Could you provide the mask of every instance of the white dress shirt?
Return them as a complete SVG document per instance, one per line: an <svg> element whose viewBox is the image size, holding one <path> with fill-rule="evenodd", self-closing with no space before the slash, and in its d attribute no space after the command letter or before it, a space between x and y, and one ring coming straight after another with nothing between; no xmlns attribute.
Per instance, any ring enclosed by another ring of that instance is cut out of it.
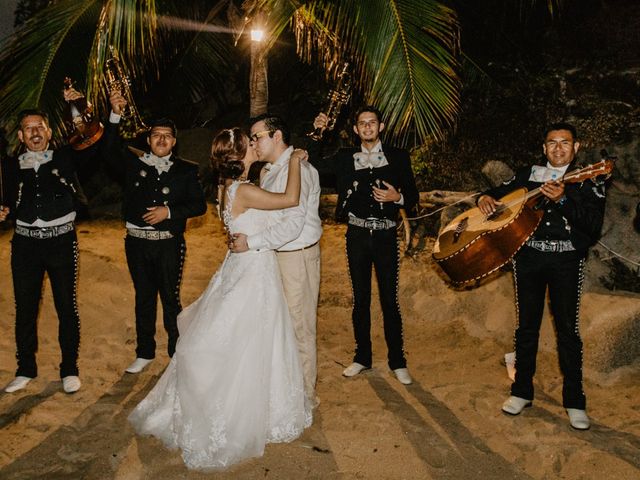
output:
<svg viewBox="0 0 640 480"><path fill-rule="evenodd" d="M293 251L312 245L319 241L322 233L322 228L318 210L319 206L320 188L318 171L308 161L302 161L301 166L301 182L300 201L298 206L276 211L273 212L272 224L265 230L257 234L252 235L247 238L248 245L251 250L267 249L283 251ZM269 192L285 192L288 175L290 157L293 151L293 147L289 147L278 159L275 163L265 166L268 170L261 180L261 187Z"/></svg>

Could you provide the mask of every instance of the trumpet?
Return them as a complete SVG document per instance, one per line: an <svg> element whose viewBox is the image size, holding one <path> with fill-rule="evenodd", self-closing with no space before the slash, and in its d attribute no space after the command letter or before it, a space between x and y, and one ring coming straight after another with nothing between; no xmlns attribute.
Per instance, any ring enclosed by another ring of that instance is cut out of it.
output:
<svg viewBox="0 0 640 480"><path fill-rule="evenodd" d="M120 129L120 134L127 139L132 139L149 130L145 124L140 115L131 91L131 82L128 76L125 72L121 62L113 46L110 46L110 55L105 64L105 73L107 86L109 91L118 90L122 95L127 103L121 115L123 120Z"/></svg>
<svg viewBox="0 0 640 480"><path fill-rule="evenodd" d="M349 101L351 94L351 76L348 70L349 63L345 61L342 71L338 76L336 88L331 90L327 96L328 104L325 113L328 118L326 126L322 128L317 128L306 135L316 142L321 140L325 131L330 131L334 129L336 121L343 106Z"/></svg>

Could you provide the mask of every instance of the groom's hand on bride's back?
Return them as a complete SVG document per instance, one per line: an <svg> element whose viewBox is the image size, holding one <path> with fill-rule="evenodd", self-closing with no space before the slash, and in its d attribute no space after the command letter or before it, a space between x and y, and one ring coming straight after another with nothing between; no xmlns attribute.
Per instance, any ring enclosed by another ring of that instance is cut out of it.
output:
<svg viewBox="0 0 640 480"><path fill-rule="evenodd" d="M248 251L249 249L247 241L247 234L238 233L231 235L228 244L230 250L234 253L240 253Z"/></svg>

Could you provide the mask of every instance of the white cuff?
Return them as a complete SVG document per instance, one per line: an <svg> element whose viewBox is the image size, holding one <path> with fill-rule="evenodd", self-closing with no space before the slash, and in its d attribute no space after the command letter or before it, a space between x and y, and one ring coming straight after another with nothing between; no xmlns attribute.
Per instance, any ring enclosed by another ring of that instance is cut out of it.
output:
<svg viewBox="0 0 640 480"><path fill-rule="evenodd" d="M121 118L121 115L117 114L116 114L112 111L111 110L109 118L109 122L112 123L116 124L120 122Z"/></svg>
<svg viewBox="0 0 640 480"><path fill-rule="evenodd" d="M259 235L250 235L252 236L247 236L247 245L249 250L254 250L259 251L260 249L260 239Z"/></svg>

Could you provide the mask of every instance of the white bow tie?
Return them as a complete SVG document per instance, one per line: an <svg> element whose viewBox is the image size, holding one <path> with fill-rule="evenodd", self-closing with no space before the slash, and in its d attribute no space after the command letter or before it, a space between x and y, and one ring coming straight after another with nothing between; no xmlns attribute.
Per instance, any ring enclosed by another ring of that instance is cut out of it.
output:
<svg viewBox="0 0 640 480"><path fill-rule="evenodd" d="M169 170L173 163L169 159L171 156L171 154L163 157L159 157L151 153L146 153L140 157L139 157L142 162L148 165L156 168L158 174L169 171Z"/></svg>
<svg viewBox="0 0 640 480"><path fill-rule="evenodd" d="M565 173L567 169L566 167L561 168L557 168L537 165L532 167L530 176L529 180L532 181L541 183L554 180L561 180Z"/></svg>
<svg viewBox="0 0 640 480"><path fill-rule="evenodd" d="M354 161L354 166L356 170L368 168L377 168L382 167L388 165L388 162L383 152L358 152L353 155Z"/></svg>
<svg viewBox="0 0 640 480"><path fill-rule="evenodd" d="M28 151L18 157L20 169L28 169L32 168L37 171L40 165L47 163L52 160L53 156L53 150L48 150L44 151L37 151L39 152Z"/></svg>

